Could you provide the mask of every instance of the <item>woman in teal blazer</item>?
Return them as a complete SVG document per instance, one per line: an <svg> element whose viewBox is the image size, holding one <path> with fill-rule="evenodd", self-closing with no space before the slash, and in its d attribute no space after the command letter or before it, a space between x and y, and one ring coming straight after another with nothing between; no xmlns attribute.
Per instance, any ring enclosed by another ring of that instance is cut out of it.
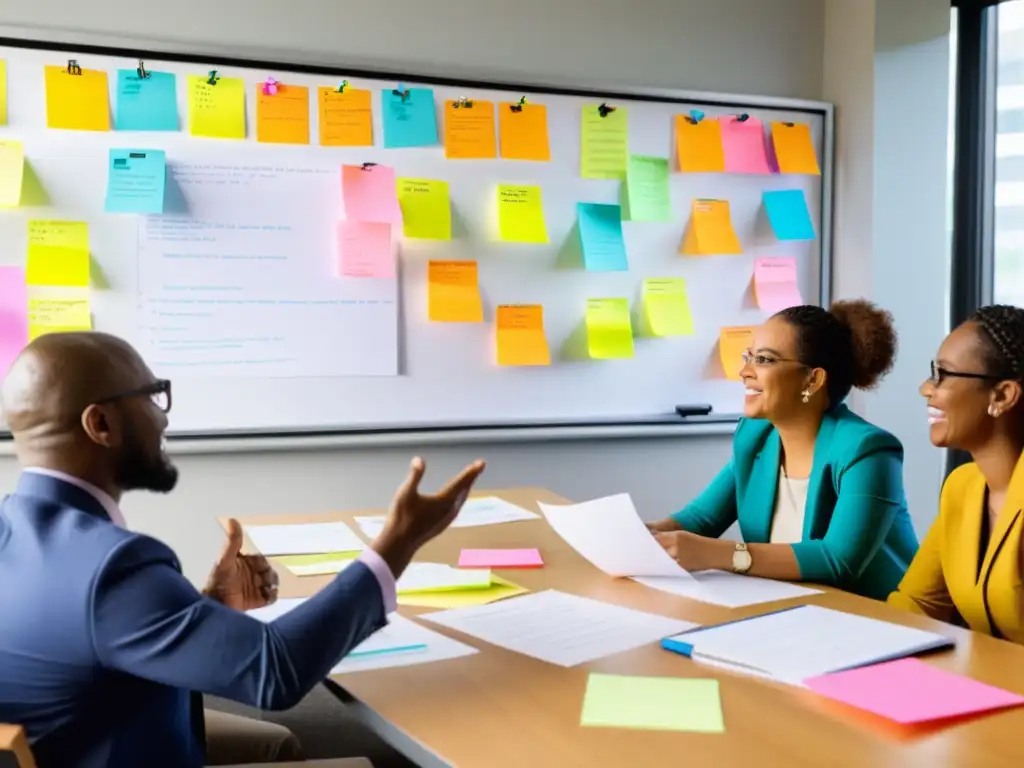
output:
<svg viewBox="0 0 1024 768"><path fill-rule="evenodd" d="M891 367L897 346L890 315L863 301L835 303L830 310L805 305L781 311L755 330L753 347L744 353L741 375L745 385L744 417L735 432L732 460L694 501L668 519L648 525L665 548L687 570L721 569L769 578L818 582L882 600L899 584L919 545L907 509L902 479L903 446L895 437L855 415L842 403L852 388L872 388ZM717 539L737 520L744 540L740 543Z"/></svg>

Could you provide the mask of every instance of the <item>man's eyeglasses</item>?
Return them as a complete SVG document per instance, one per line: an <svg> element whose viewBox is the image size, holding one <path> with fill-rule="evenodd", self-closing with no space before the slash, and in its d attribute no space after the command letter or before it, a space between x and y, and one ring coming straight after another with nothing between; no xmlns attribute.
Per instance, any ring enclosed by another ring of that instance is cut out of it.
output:
<svg viewBox="0 0 1024 768"><path fill-rule="evenodd" d="M115 394L96 401L96 404L104 404L127 398L149 396L156 407L165 413L169 412L172 404L170 379L158 379L152 383L143 387Z"/></svg>
<svg viewBox="0 0 1024 768"><path fill-rule="evenodd" d="M1006 376L966 372L951 371L940 366L935 361L931 361L930 366L930 381L936 386L940 386L945 378L957 378L987 381L1001 381L1007 378Z"/></svg>

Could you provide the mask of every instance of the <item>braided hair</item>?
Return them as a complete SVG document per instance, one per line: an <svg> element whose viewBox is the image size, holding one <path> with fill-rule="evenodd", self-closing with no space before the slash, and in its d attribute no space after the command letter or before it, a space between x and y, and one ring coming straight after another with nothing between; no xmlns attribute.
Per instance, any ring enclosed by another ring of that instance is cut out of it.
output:
<svg viewBox="0 0 1024 768"><path fill-rule="evenodd" d="M1008 305L990 305L978 309L971 318L979 327L985 348L985 361L989 370L993 375L1024 382L1024 309Z"/></svg>
<svg viewBox="0 0 1024 768"><path fill-rule="evenodd" d="M781 311L775 315L793 326L797 334L797 356L801 363L811 368L821 368L827 373L826 386L830 409L844 400L852 388L872 389L891 369L894 364L898 343L891 314L864 300L836 301L828 310L814 305L795 306Z"/></svg>

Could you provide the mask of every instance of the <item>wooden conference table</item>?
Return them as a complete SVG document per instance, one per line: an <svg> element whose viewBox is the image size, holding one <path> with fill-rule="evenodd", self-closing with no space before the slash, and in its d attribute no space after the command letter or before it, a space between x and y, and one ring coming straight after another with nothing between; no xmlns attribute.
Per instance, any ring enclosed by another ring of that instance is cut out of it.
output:
<svg viewBox="0 0 1024 768"><path fill-rule="evenodd" d="M337 676L331 687L363 721L418 765L472 768L692 766L928 768L1024 766L1024 707L931 729L907 729L802 690L713 669L650 645L566 670L424 621L423 625L479 648L481 653L459 659ZM605 575L579 556L542 519L450 530L426 546L416 559L455 565L462 547L539 547L546 563L543 569L499 572L532 591L551 588L707 625L804 602L941 632L956 637L957 649L927 657L935 665L1024 695L1024 648L899 611L877 602L833 590L801 600L730 609L700 603ZM580 727L579 720L587 678L590 671L634 675L719 678L726 733L706 734ZM567 503L564 499L542 488L475 493L499 497L538 513L536 502ZM311 596L332 577L296 577L280 566L281 597ZM243 518L243 525L351 520L355 514L381 514L376 511ZM431 610L400 607L402 615L415 616Z"/></svg>

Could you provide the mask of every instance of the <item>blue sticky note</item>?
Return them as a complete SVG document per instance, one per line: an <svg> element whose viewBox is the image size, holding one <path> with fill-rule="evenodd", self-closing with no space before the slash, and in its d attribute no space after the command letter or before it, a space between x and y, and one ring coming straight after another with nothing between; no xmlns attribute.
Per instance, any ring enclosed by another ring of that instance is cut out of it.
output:
<svg viewBox="0 0 1024 768"><path fill-rule="evenodd" d="M398 148L438 145L437 123L433 90L422 88L407 89L408 96L396 95L393 90L385 89L381 91L385 148Z"/></svg>
<svg viewBox="0 0 1024 768"><path fill-rule="evenodd" d="M763 201L769 221L778 240L814 240L816 235L803 192L800 190L769 191L763 194Z"/></svg>
<svg viewBox="0 0 1024 768"><path fill-rule="evenodd" d="M139 77L136 70L118 69L115 123L115 130L156 131L179 131L179 121L176 88L176 78L173 73L159 72L149 72L149 77L144 79Z"/></svg>
<svg viewBox="0 0 1024 768"><path fill-rule="evenodd" d="M622 228L622 214L620 205L588 203L578 203L578 224L584 264L588 271L628 271L627 257Z"/></svg>
<svg viewBox="0 0 1024 768"><path fill-rule="evenodd" d="M145 150L111 149L105 208L106 212L127 213L143 213L154 214L163 212L166 175L166 163L165 152L161 150Z"/></svg>

